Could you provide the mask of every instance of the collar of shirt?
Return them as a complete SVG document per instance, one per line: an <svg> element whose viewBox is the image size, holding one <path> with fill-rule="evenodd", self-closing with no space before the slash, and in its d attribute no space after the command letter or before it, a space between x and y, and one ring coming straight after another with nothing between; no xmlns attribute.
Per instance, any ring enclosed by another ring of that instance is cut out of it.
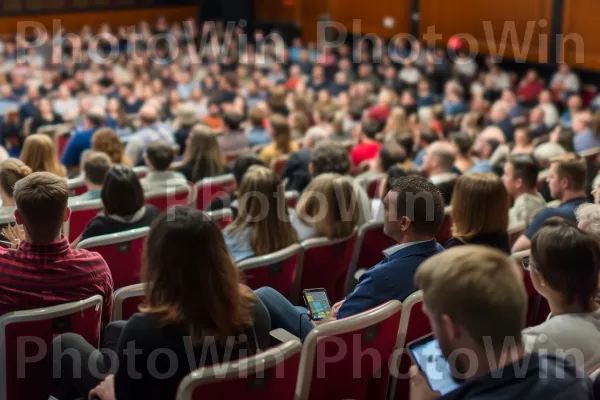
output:
<svg viewBox="0 0 600 400"><path fill-rule="evenodd" d="M38 255L54 255L58 256L65 255L70 252L70 245L67 239L64 235L61 235L61 239L57 242L46 244L34 244L30 242L26 241L21 242L18 248L20 252Z"/></svg>
<svg viewBox="0 0 600 400"><path fill-rule="evenodd" d="M164 181L169 179L173 177L174 173L174 171L151 171L146 175L146 180L151 181Z"/></svg>
<svg viewBox="0 0 600 400"><path fill-rule="evenodd" d="M421 241L404 243L395 245L384 250L383 249L383 254L388 258L390 257L399 251L408 247L418 244L430 242L432 240L424 240L426 241Z"/></svg>

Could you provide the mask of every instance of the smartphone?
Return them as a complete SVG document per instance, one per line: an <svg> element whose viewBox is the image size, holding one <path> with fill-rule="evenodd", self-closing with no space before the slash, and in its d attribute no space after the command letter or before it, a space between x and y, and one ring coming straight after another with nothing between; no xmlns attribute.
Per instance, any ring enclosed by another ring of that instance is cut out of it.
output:
<svg viewBox="0 0 600 400"><path fill-rule="evenodd" d="M460 385L452 376L449 364L443 355L438 342L433 335L429 335L412 342L407 345L410 354L414 362L420 369L426 377L432 390L440 392L442 396L458 388Z"/></svg>
<svg viewBox="0 0 600 400"><path fill-rule="evenodd" d="M329 314L331 310L331 305L329 300L327 296L326 290L322 288L318 288L316 289L307 289L303 291L303 298L305 303L311 314L311 318L315 321L319 321L325 319Z"/></svg>

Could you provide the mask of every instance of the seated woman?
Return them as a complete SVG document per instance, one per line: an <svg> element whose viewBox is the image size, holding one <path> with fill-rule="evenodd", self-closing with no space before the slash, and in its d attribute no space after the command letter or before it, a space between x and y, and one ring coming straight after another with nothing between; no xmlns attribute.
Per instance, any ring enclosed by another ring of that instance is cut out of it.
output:
<svg viewBox="0 0 600 400"><path fill-rule="evenodd" d="M600 351L597 345L600 341L600 305L593 300L598 290L600 255L600 248L597 238L594 234L578 229L573 222L560 218L548 219L544 226L535 234L532 240L531 255L527 266L535 289L548 301L551 313L548 320L540 325L525 329L523 333L523 340L527 351L540 351L551 353L561 351L578 356L573 358L578 365L588 375L600 365Z"/></svg>
<svg viewBox="0 0 600 400"><path fill-rule="evenodd" d="M73 247L81 240L97 236L126 231L137 228L150 226L152 222L159 214L157 209L151 205L144 205L144 193L138 178L132 169L121 166L113 166L106 175L101 192L101 197L104 208L103 212L90 221L79 239L72 244Z"/></svg>
<svg viewBox="0 0 600 400"><path fill-rule="evenodd" d="M38 110L37 114L34 116L30 126L30 134L36 133L40 127L51 125L62 124L64 121L60 115L53 111L52 104L49 99L42 97L39 101Z"/></svg>
<svg viewBox="0 0 600 400"><path fill-rule="evenodd" d="M238 195L238 216L225 230L224 235L227 246L235 262L251 257L269 254L299 242L296 233L290 222L286 207L286 201L283 186L273 171L265 167L255 165L250 167L242 180Z"/></svg>
<svg viewBox="0 0 600 400"><path fill-rule="evenodd" d="M122 165L128 167L134 167L133 163L125 153L123 144L115 131L109 128L100 128L92 135L91 142L92 150L93 150L105 153L110 157L113 164L118 165Z"/></svg>
<svg viewBox="0 0 600 400"><path fill-rule="evenodd" d="M142 281L147 282L144 306L125 323L121 321L111 324L105 332L122 330L116 348L116 359L114 363L80 336L70 333L59 336L53 342L53 349L60 349L60 354L78 352L81 356L81 370L74 371L72 357L51 356L62 377L54 394L60 400L74 397L127 400L146 399L174 399L178 385L185 376L193 369L254 354L261 349L268 349L270 323L267 310L260 300L246 287L241 284L238 271L229 255L219 227L205 213L186 207L174 207L169 213L162 214L153 225L148 237L143 258ZM100 385L95 387L110 370L111 374ZM130 365L135 368L136 374L131 374ZM136 352L129 350L132 341Z"/></svg>
<svg viewBox="0 0 600 400"><path fill-rule="evenodd" d="M492 173L470 173L457 178L451 203L453 224L452 229L453 236L445 243L444 248L467 244L477 244L495 247L510 255L510 245L508 233L509 211L509 200L507 192L500 178Z"/></svg>
<svg viewBox="0 0 600 400"><path fill-rule="evenodd" d="M273 161L281 156L293 153L299 150L299 146L297 142L292 139L291 132L287 119L283 116L279 114L275 114L270 118L268 130L273 140L272 142L264 147L260 153L260 159L268 165Z"/></svg>
<svg viewBox="0 0 600 400"><path fill-rule="evenodd" d="M301 242L307 239L315 237L325 237L332 240L344 238L351 235L358 225L360 214L356 193L352 183L351 178L335 174L326 173L317 176L305 190L299 200L296 209L296 214L292 216L292 223Z"/></svg>
<svg viewBox="0 0 600 400"><path fill-rule="evenodd" d="M181 164L176 171L182 173L189 182L196 182L204 178L222 175L228 172L228 168L225 163L225 159L215 135L208 126L202 125L195 125L186 141L186 149Z"/></svg>
<svg viewBox="0 0 600 400"><path fill-rule="evenodd" d="M34 134L27 137L24 143L20 158L23 162L31 168L32 172L49 172L62 177L66 177L66 168L59 162L58 155L53 141L47 134Z"/></svg>
<svg viewBox="0 0 600 400"><path fill-rule="evenodd" d="M14 214L14 210L16 209L16 205L13 194L14 185L21 179L27 176L32 172L31 168L26 165L20 160L15 158L11 158L0 163L0 198L3 200L0 208L0 217L8 217Z"/></svg>

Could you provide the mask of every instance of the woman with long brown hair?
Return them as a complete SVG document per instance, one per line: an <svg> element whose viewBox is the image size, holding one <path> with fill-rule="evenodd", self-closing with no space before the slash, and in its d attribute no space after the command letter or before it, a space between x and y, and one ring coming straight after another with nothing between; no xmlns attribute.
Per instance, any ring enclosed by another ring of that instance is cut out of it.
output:
<svg viewBox="0 0 600 400"><path fill-rule="evenodd" d="M211 177L221 175L227 172L226 169L225 159L218 142L216 135L211 131L210 127L203 125L195 125L186 141L186 150L183 156L182 165L177 168L177 171L183 174L188 181L195 182L207 177Z"/></svg>
<svg viewBox="0 0 600 400"><path fill-rule="evenodd" d="M276 114L271 117L268 129L273 141L262 150L259 157L268 165L274 160L280 156L289 154L298 151L299 149L297 142L292 139L291 132L287 119L284 116Z"/></svg>
<svg viewBox="0 0 600 400"><path fill-rule="evenodd" d="M290 222L287 212L284 188L279 179L273 171L265 167L254 165L249 168L242 180L238 195L238 216L226 229L224 234L226 243L233 258L236 262L249 257L265 255L282 249L298 242L296 233Z"/></svg>
<svg viewBox="0 0 600 400"><path fill-rule="evenodd" d="M91 141L92 150L102 152L108 155L113 163L117 165L121 165L129 167L133 167L133 163L125 153L123 145L119 137L116 132L109 128L100 128L93 135Z"/></svg>
<svg viewBox="0 0 600 400"><path fill-rule="evenodd" d="M510 245L507 231L509 223L509 210L510 204L508 194L502 180L497 176L491 173L470 173L461 176L456 180L451 203L453 224L452 229L453 237L446 242L444 246L446 248L467 244L479 244L497 248L510 255Z"/></svg>
<svg viewBox="0 0 600 400"><path fill-rule="evenodd" d="M60 162L58 156L53 140L48 135L39 133L41 134L33 134L27 137L24 143L22 152L20 158L23 162L31 168L32 172L49 172L62 177L66 176L66 169Z"/></svg>
<svg viewBox="0 0 600 400"><path fill-rule="evenodd" d="M115 375L108 375L100 385L98 377L84 370L79 379L74 379L73 363L70 357L53 356L54 362L60 361L61 377L69 377L60 384L62 391L76 389L78 397L108 399L172 399L182 378L193 369L251 355L269 346L269 316L264 306L251 290L241 284L239 273L228 252L220 228L205 213L186 207L175 207L159 217L152 226L143 253L142 281L146 283L144 304L140 307L141 313L132 316L128 321L111 324L107 330L122 328L116 352L119 363ZM55 339L53 349L61 349L61 355L68 351L80 353L83 361L80 365L85 369L94 364L100 373L106 373L110 361L78 335L64 334ZM135 353L128 350L130 342L135 342ZM130 373L130 365L135 365L136 375Z"/></svg>

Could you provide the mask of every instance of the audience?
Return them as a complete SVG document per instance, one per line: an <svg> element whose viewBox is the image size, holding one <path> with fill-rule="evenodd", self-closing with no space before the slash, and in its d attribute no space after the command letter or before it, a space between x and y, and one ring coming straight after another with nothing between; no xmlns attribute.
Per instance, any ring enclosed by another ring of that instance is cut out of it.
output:
<svg viewBox="0 0 600 400"><path fill-rule="evenodd" d="M584 189L586 181L587 168L585 160L574 154L567 154L552 159L547 180L552 198L561 202L557 207L548 207L538 212L525 232L514 244L512 248L512 253L528 249L531 247L531 239L544 223L548 219L552 217L560 217L575 221L575 208L588 201Z"/></svg>
<svg viewBox="0 0 600 400"><path fill-rule="evenodd" d="M241 125L243 117L239 113L233 112L225 113L223 120L224 122L222 133L218 135L218 139L219 145L225 154L233 156L238 155L248 150L249 146L248 143L248 139L245 132L241 129Z"/></svg>
<svg viewBox="0 0 600 400"><path fill-rule="evenodd" d="M188 181L193 182L197 182L205 178L222 175L228 170L225 164L225 159L215 135L207 126L201 125L196 125L192 130L186 142L186 150L183 156L181 165L176 169L179 173L183 174Z"/></svg>
<svg viewBox="0 0 600 400"><path fill-rule="evenodd" d="M238 271L228 254L221 230L204 212L176 206L171 212L161 215L153 225L144 248L142 281L147 282L144 304L137 313L126 322L120 321L110 324L121 331L116 350L118 364L86 342L81 336L69 333L58 336L51 347L57 353L52 358L62 379L57 390L59 399L65 398L59 393L77 393L74 397L109 399L163 399L174 398L179 384L185 375L195 368L246 357L269 347L269 317L264 306L241 281ZM63 355L75 353L81 356L83 372L74 370L72 358ZM103 382L90 371L107 374ZM169 358L155 357L157 352L168 352ZM135 343L135 353L128 350L128 343ZM188 355L198 361L189 364ZM136 374L130 374L130 367L135 368ZM173 373L165 374L174 366ZM171 364L173 356L178 362Z"/></svg>
<svg viewBox="0 0 600 400"><path fill-rule="evenodd" d="M91 148L92 137L96 130L103 126L106 118L105 110L93 108L85 116L83 123L83 129L73 132L71 138L69 140L62 156L62 164L68 168L69 172L69 176L75 176L79 171L81 156L83 152Z"/></svg>
<svg viewBox="0 0 600 400"><path fill-rule="evenodd" d="M508 194L512 200L513 204L509 211L509 225L515 225L523 222L527 226L532 222L533 218L538 212L546 207L546 200L537 192L537 180L540 168L538 163L535 158L530 155L521 155L517 154L510 157L504 167L504 173L502 177L503 182Z"/></svg>
<svg viewBox="0 0 600 400"><path fill-rule="evenodd" d="M272 140L270 136L264 127L264 116L262 110L256 107L250 110L248 116L249 121L250 125L246 132L248 139L248 145L251 147L269 144Z"/></svg>
<svg viewBox="0 0 600 400"><path fill-rule="evenodd" d="M358 167L365 162L372 160L376 157L381 147L380 143L375 139L380 130L380 124L376 121L372 119L364 119L360 125L359 142L352 150L350 154L353 166Z"/></svg>
<svg viewBox="0 0 600 400"><path fill-rule="evenodd" d="M282 249L298 242L298 237L290 222L286 206L286 201L283 186L273 171L265 167L253 165L248 170L242 179L238 194L237 204L238 214L236 218L224 231L225 241L235 263L247 258L269 254Z"/></svg>
<svg viewBox="0 0 600 400"><path fill-rule="evenodd" d="M287 119L283 116L279 114L275 114L270 119L268 129L270 135L272 139L271 143L267 145L261 150L260 155L261 160L267 165L271 165L271 162L282 156L298 151L299 149L297 142L292 139L291 133Z"/></svg>
<svg viewBox="0 0 600 400"><path fill-rule="evenodd" d="M76 196L69 197L69 205L83 201L97 200L101 199L101 191L107 174L112 165L110 157L105 153L92 150L85 153L82 158L83 170L83 180L87 190L83 194Z"/></svg>
<svg viewBox="0 0 600 400"><path fill-rule="evenodd" d="M329 136L326 130L318 126L311 128L307 131L303 142L304 144L302 149L291 154L281 175L282 181L287 180L286 188L291 191L295 190L301 193L311 181L312 177L310 170L311 159L313 150L319 143L326 142Z"/></svg>
<svg viewBox="0 0 600 400"><path fill-rule="evenodd" d="M594 299L598 290L600 258L600 244L596 235L582 231L571 221L561 218L550 218L533 237L530 257L526 265L535 289L547 300L550 307L550 318L543 324L523 330L523 340L528 351L563 352L573 356L575 365L589 374L600 365L600 352L594 344L600 340L600 307ZM575 356L576 349L582 357Z"/></svg>
<svg viewBox="0 0 600 400"><path fill-rule="evenodd" d="M468 171L473 168L475 162L474 158L470 155L471 149L473 145L473 140L467 134L458 132L450 135L451 143L453 147L454 151L455 159L454 166L460 173L464 173Z"/></svg>
<svg viewBox="0 0 600 400"><path fill-rule="evenodd" d="M441 192L447 206L451 203L454 187L459 174L453 172L455 157L452 145L446 142L438 141L433 143L426 148L421 170L428 178Z"/></svg>
<svg viewBox="0 0 600 400"><path fill-rule="evenodd" d="M64 122L63 119L60 115L53 111L52 105L49 99L45 98L40 98L38 106L38 110L36 114L31 122L30 129L30 133L37 133L39 128L44 126L60 124Z"/></svg>
<svg viewBox="0 0 600 400"><path fill-rule="evenodd" d="M16 208L16 205L14 197L14 187L17 182L32 173L31 168L26 165L19 159L11 158L0 163L0 198L2 202L0 209L0 217L12 217Z"/></svg>
<svg viewBox="0 0 600 400"><path fill-rule="evenodd" d="M153 205L144 205L144 193L139 180L131 168L120 166L113 166L107 173L101 191L101 197L104 208L102 212L91 220L79 238L74 241L72 245L76 246L80 241L93 237L130 230L137 228L150 226L152 222L158 215L158 211Z"/></svg>
<svg viewBox="0 0 600 400"><path fill-rule="evenodd" d="M174 150L172 146L163 142L158 141L150 144L146 150L145 163L149 170L148 174L143 178L140 181L146 195L158 193L166 193L169 188L174 188L184 186L188 187L188 181L185 175L179 172L169 170L174 158Z"/></svg>
<svg viewBox="0 0 600 400"><path fill-rule="evenodd" d="M415 291L413 280L415 272L420 264L429 257L444 249L434 240L442 222L444 214L443 199L438 189L426 179L416 176L411 176L396 181L384 200L386 209L384 225L384 232L399 244L384 251L386 258L363 274L356 287L345 299L333 305L330 315L324 323L331 320L342 319L370 309L393 299L403 301ZM294 306L278 292L271 288L265 287L254 291L269 310L272 329L282 328L303 340L316 324L308 317L307 311Z"/></svg>
<svg viewBox="0 0 600 400"><path fill-rule="evenodd" d="M21 155L21 160L32 169L33 172L49 172L62 177L66 177L66 170L64 166L60 164L55 148L53 140L47 134L32 134L26 138Z"/></svg>
<svg viewBox="0 0 600 400"><path fill-rule="evenodd" d="M196 111L191 103L185 103L180 105L177 110L177 119L178 127L173 134L174 139L179 148L177 154L182 155L185 153L187 140L190 134L192 129L197 122L197 118Z"/></svg>
<svg viewBox="0 0 600 400"><path fill-rule="evenodd" d="M490 173L470 173L461 176L457 179L451 204L452 210L452 238L445 243L444 247L449 248L469 244L476 244L494 247L510 255L510 245L507 231L509 223L509 201L508 194L500 178Z"/></svg>
<svg viewBox="0 0 600 400"><path fill-rule="evenodd" d="M101 256L97 253L71 248L67 239L61 233L63 223L69 220L71 211L67 206L69 191L65 179L47 172L36 172L22 178L15 183L13 193L16 206L15 215L17 224L21 226L16 237L12 239L13 249L0 248L0 315L8 312L27 309L32 309L86 299L94 295L101 295L103 299L102 313L104 324L111 320L113 283L110 271Z"/></svg>
<svg viewBox="0 0 600 400"><path fill-rule="evenodd" d="M427 316L444 358L449 362L451 375L460 378L460 386L442 398L449 399L474 399L479 398L510 399L540 399L561 397L577 399L591 399L591 381L558 355L543 353L526 353L521 335L524 325L527 302L521 269L499 250L469 245L451 249L428 259L417 270L415 278L416 284L423 292L423 309ZM415 365L408 371L411 377L410 390L411 399L434 399L440 396L432 391L425 376Z"/></svg>
<svg viewBox="0 0 600 400"><path fill-rule="evenodd" d="M167 131L165 127L160 124L158 111L153 105L149 104L142 107L139 114L139 119L140 129L135 132L128 140L125 149L125 154L135 165L139 165L143 163L143 156L149 144L155 141L162 141L169 144L174 144L174 140L171 132Z"/></svg>
<svg viewBox="0 0 600 400"><path fill-rule="evenodd" d="M133 167L133 163L125 154L123 146L119 137L115 132L115 131L109 128L102 128L93 133L91 140L91 150L97 151L105 153L109 156L111 161L116 165L122 165L126 167Z"/></svg>
<svg viewBox="0 0 600 400"><path fill-rule="evenodd" d="M407 159L404 149L394 140L388 140L383 143L376 158L372 162L369 170L357 176L357 180L369 180L369 178L375 178L386 173L391 167L404 165Z"/></svg>

